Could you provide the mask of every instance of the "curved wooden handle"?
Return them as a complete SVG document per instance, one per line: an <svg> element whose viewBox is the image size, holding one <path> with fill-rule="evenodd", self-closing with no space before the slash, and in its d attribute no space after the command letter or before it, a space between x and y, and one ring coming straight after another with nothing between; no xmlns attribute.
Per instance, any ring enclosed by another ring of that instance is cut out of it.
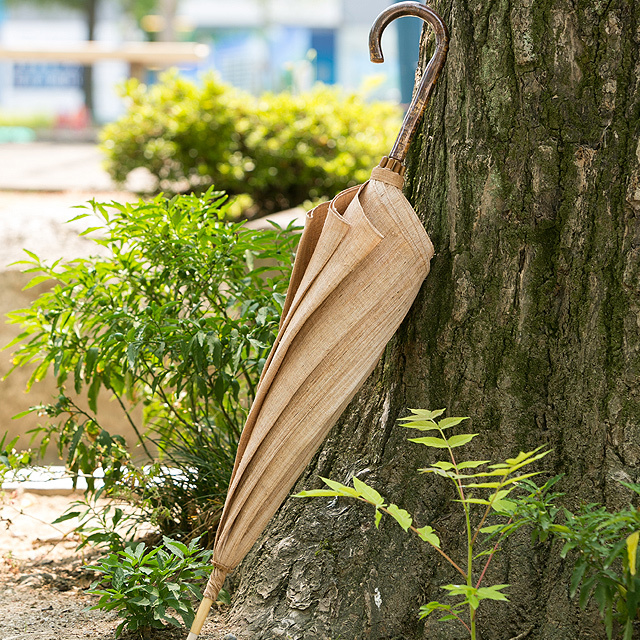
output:
<svg viewBox="0 0 640 640"><path fill-rule="evenodd" d="M435 31L436 41L436 49L423 75L418 89L407 111L398 136L389 156L400 163L404 162L410 144L416 132L418 123L423 114L436 82L445 63L449 44L449 36L447 28L440 16L429 7L418 2L410 1L404 1L392 5L383 11L376 19L371 29L369 39L370 57L372 62L380 63L384 61L381 45L382 34L386 27L395 19L405 16L416 16L428 22Z"/></svg>

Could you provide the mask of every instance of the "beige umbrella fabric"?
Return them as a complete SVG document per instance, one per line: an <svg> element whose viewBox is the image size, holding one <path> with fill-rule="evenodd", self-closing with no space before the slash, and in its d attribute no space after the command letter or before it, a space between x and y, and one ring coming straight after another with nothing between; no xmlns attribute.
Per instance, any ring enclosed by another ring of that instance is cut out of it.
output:
<svg viewBox="0 0 640 640"><path fill-rule="evenodd" d="M386 158L372 172L370 181L342 192L329 203L324 203L308 212L284 306L279 332L266 364L239 444L230 486L216 536L213 559L214 568L188 640L196 640L209 610L223 584L227 574L241 562L345 408L375 367L385 347L405 317L427 275L434 250L429 237L403 193L402 161L412 132L406 135L403 127L404 150ZM447 34L440 17L418 2L401 2L381 13L372 30L372 38L380 39L381 32L391 20L400 15L419 15L436 28L436 51L423 78L420 93L428 95L446 56ZM410 109L404 123L414 115Z"/></svg>

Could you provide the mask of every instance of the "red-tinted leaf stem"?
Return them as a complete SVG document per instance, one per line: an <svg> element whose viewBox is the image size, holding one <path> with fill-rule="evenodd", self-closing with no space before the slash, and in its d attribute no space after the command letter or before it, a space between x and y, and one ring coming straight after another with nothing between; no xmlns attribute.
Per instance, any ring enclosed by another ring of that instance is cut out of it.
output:
<svg viewBox="0 0 640 640"><path fill-rule="evenodd" d="M499 546L501 540L504 536L504 531L499 537L495 545L488 558L476 584L476 589L478 589L483 578ZM512 516L506 524L505 527L508 526L512 521L513 519Z"/></svg>

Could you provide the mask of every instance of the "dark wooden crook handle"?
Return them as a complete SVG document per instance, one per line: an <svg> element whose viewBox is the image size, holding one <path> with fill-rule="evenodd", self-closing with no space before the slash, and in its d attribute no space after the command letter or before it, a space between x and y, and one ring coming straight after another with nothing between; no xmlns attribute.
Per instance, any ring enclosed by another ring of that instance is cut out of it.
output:
<svg viewBox="0 0 640 640"><path fill-rule="evenodd" d="M428 22L434 30L436 38L436 49L427 66L418 89L407 111L398 136L388 158L383 159L384 166L399 173L404 173L403 163L406 157L409 146L416 132L418 123L423 114L446 59L449 43L449 36L447 28L440 16L427 6L415 1L404 1L392 5L383 11L376 19L371 29L369 38L370 58L372 62L380 63L384 61L381 45L382 34L386 27L395 19L405 16L416 16Z"/></svg>

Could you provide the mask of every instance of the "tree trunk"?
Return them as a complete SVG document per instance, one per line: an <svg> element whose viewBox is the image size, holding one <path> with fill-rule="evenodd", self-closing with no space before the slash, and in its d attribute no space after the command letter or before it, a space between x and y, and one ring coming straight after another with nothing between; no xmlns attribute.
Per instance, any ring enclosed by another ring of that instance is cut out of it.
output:
<svg viewBox="0 0 640 640"><path fill-rule="evenodd" d="M318 475L345 482L354 474L415 515L418 523L432 525L453 557L463 557L463 522L448 485L414 471L430 461L429 451L405 441L409 433L395 423L410 408L449 408L448 415L469 415L478 437L463 450L469 457L498 460L541 445L554 450L539 466L551 474L564 473L565 504L572 509L581 501L604 501L614 509L630 498L617 479L637 480L640 463L640 223L640 0L442 0L433 3L451 29L451 46L448 62L411 153L406 190L437 248L432 269L413 308L375 370L298 483L297 490L321 487ZM459 579L435 552L387 520L376 530L368 506L346 501L288 499L238 573L232 617L252 640L272 638L312 639L450 639L467 637L457 624L416 620L419 605L443 596L439 586ZM567 594L571 563L560 561L555 545L532 545L525 530L509 540L491 568L488 583L510 583L510 603L482 604L478 617L483 640L506 640L516 636L544 640L602 639L606 636L594 609L583 613Z"/></svg>
<svg viewBox="0 0 640 640"><path fill-rule="evenodd" d="M95 121L95 112L93 78L93 66L89 64L83 67L83 83L84 103L92 123ZM87 41L94 41L97 21L98 0L87 0L84 10L85 18L87 29Z"/></svg>

